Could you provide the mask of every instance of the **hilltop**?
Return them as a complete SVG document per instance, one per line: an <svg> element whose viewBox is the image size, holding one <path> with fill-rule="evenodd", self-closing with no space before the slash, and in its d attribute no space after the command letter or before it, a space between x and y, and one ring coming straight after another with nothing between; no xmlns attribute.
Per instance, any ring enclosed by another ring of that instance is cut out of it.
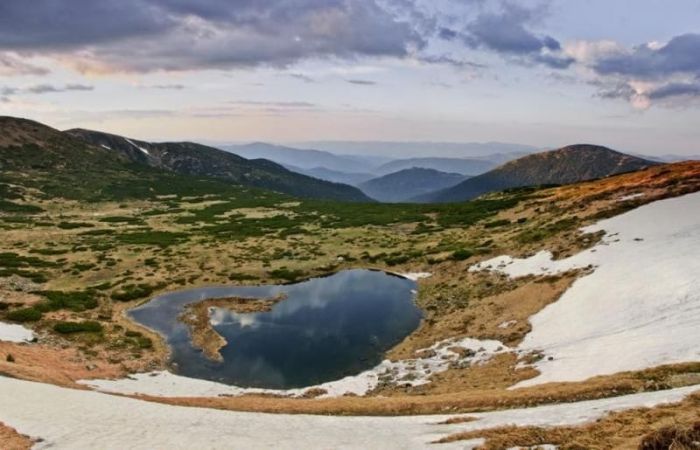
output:
<svg viewBox="0 0 700 450"><path fill-rule="evenodd" d="M414 167L402 170L380 177L369 180L358 185L361 190L370 197L383 202L401 202L406 201L416 196L455 185L464 180L466 177L458 173L447 173L432 169Z"/></svg>
<svg viewBox="0 0 700 450"><path fill-rule="evenodd" d="M625 154L598 145L580 144L564 147L556 150L533 154L506 163L490 171L467 180L453 187L415 198L414 200L422 202L450 202L470 200L484 194L517 187L545 185L564 185L636 171L658 164L652 161Z"/></svg>
<svg viewBox="0 0 700 450"><path fill-rule="evenodd" d="M188 142L151 143L102 132L82 129L66 130L66 134L90 144L118 153L132 162L185 175L202 176L227 180L237 184L267 189L299 197L354 201L370 201L367 197L354 187L338 183L334 183L293 172L274 162L264 159L249 160L235 154L204 145Z"/></svg>

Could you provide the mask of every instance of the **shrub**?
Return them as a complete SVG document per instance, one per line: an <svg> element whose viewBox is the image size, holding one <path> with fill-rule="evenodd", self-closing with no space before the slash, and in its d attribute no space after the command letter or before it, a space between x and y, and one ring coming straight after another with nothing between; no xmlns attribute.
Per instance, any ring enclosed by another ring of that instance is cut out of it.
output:
<svg viewBox="0 0 700 450"><path fill-rule="evenodd" d="M457 261L461 261L466 260L473 256L474 252L468 249L459 249L455 251L454 251L452 255L452 259Z"/></svg>
<svg viewBox="0 0 700 450"><path fill-rule="evenodd" d="M40 320L42 316L42 312L32 307L27 307L8 312L6 316L7 319L16 322L31 322Z"/></svg>
<svg viewBox="0 0 700 450"><path fill-rule="evenodd" d="M37 308L45 312L63 309L68 309L77 312L81 312L90 309L94 309L99 305L94 291L71 291L67 292L61 291L40 291L39 294L47 298L47 301L39 304Z"/></svg>
<svg viewBox="0 0 700 450"><path fill-rule="evenodd" d="M72 229L85 228L90 228L94 227L94 225L90 223L76 222L60 222L57 226L59 228L68 230Z"/></svg>
<svg viewBox="0 0 700 450"><path fill-rule="evenodd" d="M63 334L70 334L83 332L87 332L98 333L102 331L102 326L99 322L91 321L85 321L81 322L59 322L54 325L53 329L57 332Z"/></svg>
<svg viewBox="0 0 700 450"><path fill-rule="evenodd" d="M130 284L123 287L121 291L112 293L111 298L117 301L126 302L143 298L150 296L155 290L160 289L163 285L135 284Z"/></svg>
<svg viewBox="0 0 700 450"><path fill-rule="evenodd" d="M241 273L231 273L228 277L229 280L234 281L239 281L256 280L259 278L257 277L252 275Z"/></svg>
<svg viewBox="0 0 700 450"><path fill-rule="evenodd" d="M305 275L305 272L298 270L290 270L284 267L270 271L269 274L272 278L282 279L288 281L295 281Z"/></svg>
<svg viewBox="0 0 700 450"><path fill-rule="evenodd" d="M504 219L500 220L496 220L489 222L485 223L484 226L487 229L500 227L505 226L511 224L510 220Z"/></svg>
<svg viewBox="0 0 700 450"><path fill-rule="evenodd" d="M147 337L142 336L136 338L136 342L140 349L149 349L153 347L153 343L151 339Z"/></svg>

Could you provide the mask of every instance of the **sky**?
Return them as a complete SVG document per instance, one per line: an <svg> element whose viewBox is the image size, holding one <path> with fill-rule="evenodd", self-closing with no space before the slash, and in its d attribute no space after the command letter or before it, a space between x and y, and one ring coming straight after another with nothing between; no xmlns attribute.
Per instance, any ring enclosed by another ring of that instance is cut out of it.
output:
<svg viewBox="0 0 700 450"><path fill-rule="evenodd" d="M694 0L340 0L4 0L0 1L0 114L31 118L61 129L79 127L96 129L148 140L190 140L212 142L290 142L336 140L360 141L511 142L547 148L586 142L642 154L700 154L700 1Z"/></svg>

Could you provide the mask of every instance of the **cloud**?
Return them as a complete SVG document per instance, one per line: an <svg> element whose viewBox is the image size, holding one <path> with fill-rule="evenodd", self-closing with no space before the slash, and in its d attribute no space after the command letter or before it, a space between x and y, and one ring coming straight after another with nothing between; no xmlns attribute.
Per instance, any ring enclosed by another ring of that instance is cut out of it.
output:
<svg viewBox="0 0 700 450"><path fill-rule="evenodd" d="M617 75L633 77L641 79L657 79L673 75L684 74L700 74L700 34L684 34L675 37L663 46L656 43L638 46L630 51L618 52L601 57L592 66L597 73L604 75Z"/></svg>
<svg viewBox="0 0 700 450"><path fill-rule="evenodd" d="M404 57L425 46L425 41L409 21L399 20L376 0L273 0L262 2L254 0L86 0L3 0L0 4L0 50L57 56L80 70L99 72L123 71L144 72L159 70L182 70L216 68L250 67L263 64L285 66L306 58L352 58L360 56L383 57Z"/></svg>
<svg viewBox="0 0 700 450"><path fill-rule="evenodd" d="M306 83L314 83L317 81L316 80L309 76L304 74L296 73L290 73L289 76L298 80L300 80Z"/></svg>
<svg viewBox="0 0 700 450"><path fill-rule="evenodd" d="M181 90L185 89L185 86L181 84L158 84L154 85L144 86L145 88L163 90Z"/></svg>
<svg viewBox="0 0 700 450"><path fill-rule="evenodd" d="M530 28L546 13L546 6L530 8L508 1L503 1L498 11L484 11L468 24L461 38L469 47L488 49L509 58L514 58L524 63L541 64L554 69L566 69L575 62L574 58L563 53L561 43L551 35L533 33ZM440 34L442 38L454 39L453 34L443 29Z"/></svg>
<svg viewBox="0 0 700 450"><path fill-rule="evenodd" d="M72 91L90 91L95 90L93 86L78 84L68 84L61 87L48 84L40 84L21 89L20 92L34 94L57 93Z"/></svg>
<svg viewBox="0 0 700 450"><path fill-rule="evenodd" d="M313 103L302 101L265 101L243 100L236 100L228 102L228 103L233 105L242 106L265 107L284 108L315 108L318 106Z"/></svg>
<svg viewBox="0 0 700 450"><path fill-rule="evenodd" d="M448 65L457 68L466 69L464 68L473 69L483 69L487 67L483 64L482 64L467 60L455 58L451 56L447 55L425 55L418 58L420 62L429 64Z"/></svg>
<svg viewBox="0 0 700 450"><path fill-rule="evenodd" d="M594 43L585 44L579 43L574 50L586 57L580 59L597 77L593 83L599 87L598 97L609 99L626 99L637 109L647 109L655 104L674 107L697 104L700 97L700 34L688 34L677 35L666 43L651 42L628 49L618 45Z"/></svg>
<svg viewBox="0 0 700 450"><path fill-rule="evenodd" d="M669 83L656 88L647 93L650 100L659 100L678 97L700 97L700 81L684 83Z"/></svg>
<svg viewBox="0 0 700 450"><path fill-rule="evenodd" d="M347 82L351 84L359 85L372 86L378 84L375 82L370 80L356 79L348 79Z"/></svg>
<svg viewBox="0 0 700 450"><path fill-rule="evenodd" d="M23 61L18 56L8 53L0 53L0 76L32 75L45 75L49 73L48 69L30 64Z"/></svg>
<svg viewBox="0 0 700 450"><path fill-rule="evenodd" d="M0 88L0 100L4 103L10 102L12 97L24 94L30 94L37 95L51 93L58 93L72 91L90 91L94 89L93 86L78 84L69 84L62 86L56 86L48 84L40 84L22 88L12 87L4 87Z"/></svg>

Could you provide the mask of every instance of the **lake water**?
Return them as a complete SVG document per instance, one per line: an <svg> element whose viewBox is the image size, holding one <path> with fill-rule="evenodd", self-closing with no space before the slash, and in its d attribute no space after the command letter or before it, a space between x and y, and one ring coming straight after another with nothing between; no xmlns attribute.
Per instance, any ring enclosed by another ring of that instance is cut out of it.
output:
<svg viewBox="0 0 700 450"><path fill-rule="evenodd" d="M347 270L325 277L321 277L290 285L271 285L248 287L216 287L187 290L162 295L128 313L134 320L162 334L172 349L172 361L178 374L245 387L284 389L309 386L353 375L373 367L381 361L386 351L399 343L419 325L422 313L414 303L416 284L411 280L379 271L363 270ZM214 329L229 342L221 351L223 362L211 361L192 345L187 327L177 319L186 305L209 298L232 297L270 298L282 293L288 297L268 312L240 314L218 308L212 311L211 320Z"/></svg>

